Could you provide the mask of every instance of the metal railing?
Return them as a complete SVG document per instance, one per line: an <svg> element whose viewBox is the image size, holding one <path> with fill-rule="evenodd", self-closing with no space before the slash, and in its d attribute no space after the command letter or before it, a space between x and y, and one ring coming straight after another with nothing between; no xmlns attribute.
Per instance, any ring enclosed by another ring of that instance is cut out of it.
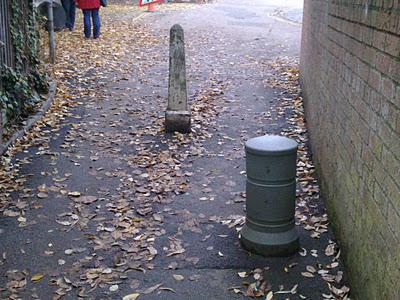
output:
<svg viewBox="0 0 400 300"><path fill-rule="evenodd" d="M10 24L11 20L11 0L1 0L0 3L0 63L10 67L14 67L14 49L12 41Z"/></svg>

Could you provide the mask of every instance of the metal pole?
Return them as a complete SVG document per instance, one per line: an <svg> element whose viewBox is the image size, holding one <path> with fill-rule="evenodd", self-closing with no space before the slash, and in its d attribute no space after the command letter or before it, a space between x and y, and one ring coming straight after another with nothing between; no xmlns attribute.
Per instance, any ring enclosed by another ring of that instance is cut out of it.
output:
<svg viewBox="0 0 400 300"><path fill-rule="evenodd" d="M55 47L54 28L53 8L53 0L50 0L48 4L47 2L48 14L48 24L49 38L49 42L50 60L53 65L55 62Z"/></svg>

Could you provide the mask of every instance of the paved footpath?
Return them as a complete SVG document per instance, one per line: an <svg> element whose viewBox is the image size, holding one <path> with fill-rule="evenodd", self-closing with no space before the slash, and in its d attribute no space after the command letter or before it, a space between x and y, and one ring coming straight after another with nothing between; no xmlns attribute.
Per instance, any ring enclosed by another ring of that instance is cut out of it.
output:
<svg viewBox="0 0 400 300"><path fill-rule="evenodd" d="M99 40L84 40L79 27L74 33L64 32L58 36L60 57L54 72L59 83L56 102L43 120L3 158L3 168L0 173L0 299L119 299L128 295L125 299L241 299L258 296L262 299L343 299L347 292L345 274L319 191L307 145L307 135L297 80L298 72L296 58L299 53L301 25L274 17L274 12L286 10L278 2L255 0L222 0L206 5L164 5L155 13L141 13L133 6L110 6L102 10L103 34ZM244 140L264 134L285 134L300 142L296 214L301 246L301 252L286 258L265 258L242 251L238 241L238 233L244 222L245 187ZM191 135L164 134L163 119L167 95L169 28L176 22L185 28L189 98L193 116Z"/></svg>

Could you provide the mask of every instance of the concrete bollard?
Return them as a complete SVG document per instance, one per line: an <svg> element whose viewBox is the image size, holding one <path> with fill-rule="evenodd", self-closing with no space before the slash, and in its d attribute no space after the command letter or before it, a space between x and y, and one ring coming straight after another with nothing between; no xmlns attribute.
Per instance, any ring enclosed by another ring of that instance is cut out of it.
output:
<svg viewBox="0 0 400 300"><path fill-rule="evenodd" d="M169 69L169 81L168 100L168 104L165 116L165 128L166 132L173 132L177 131L182 133L186 133L190 132L191 115L189 109L187 95L186 70L185 61L185 57L184 34L183 29L180 25L176 24L171 28L170 35L170 46Z"/></svg>
<svg viewBox="0 0 400 300"><path fill-rule="evenodd" d="M297 251L299 246L299 240L295 225L294 215L295 211L297 143L293 140L286 137L267 135L254 138L246 142L246 168L247 172L246 193L246 222L241 231L240 241L244 248L252 252L266 256L285 256L290 255Z"/></svg>

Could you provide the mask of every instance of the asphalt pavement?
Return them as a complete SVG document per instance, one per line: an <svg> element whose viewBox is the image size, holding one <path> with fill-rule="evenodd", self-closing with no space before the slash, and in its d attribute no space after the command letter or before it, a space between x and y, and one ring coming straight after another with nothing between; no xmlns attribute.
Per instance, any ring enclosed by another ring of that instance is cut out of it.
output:
<svg viewBox="0 0 400 300"><path fill-rule="evenodd" d="M64 48L55 74L64 84L59 91L58 119L47 117L28 139L14 149L9 161L10 168L3 169L0 213L0 271L0 299L120 299L125 296L141 299L243 299L255 296L271 299L340 299L345 295L331 287L342 288L346 283L340 252L327 218L307 144L307 134L301 108L301 94L296 80L301 28L301 5L297 1L225 0L203 5L163 5L154 13L131 14L132 7L111 6L109 11L103 11L103 34L99 41L85 41L79 31L62 34ZM296 214L301 250L291 257L267 258L249 253L240 247L238 236L245 214L245 170L244 141L263 134L283 134L297 139L301 146ZM162 127L167 98L169 28L176 23L181 24L185 31L189 99L192 112L192 131L190 135L166 134Z"/></svg>

